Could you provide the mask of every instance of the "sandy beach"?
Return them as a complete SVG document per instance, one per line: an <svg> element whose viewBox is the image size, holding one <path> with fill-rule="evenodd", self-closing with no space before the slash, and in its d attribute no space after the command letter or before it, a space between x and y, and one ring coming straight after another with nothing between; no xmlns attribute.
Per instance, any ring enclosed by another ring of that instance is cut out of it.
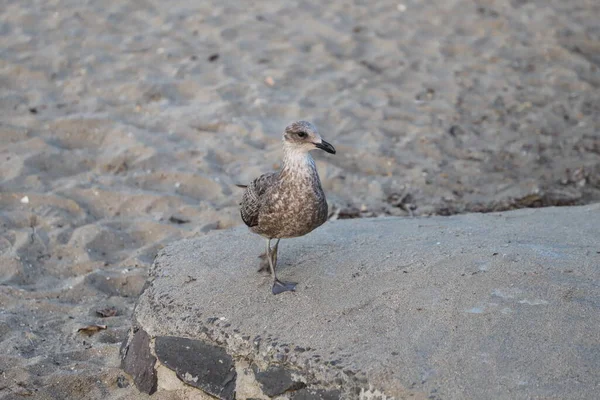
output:
<svg viewBox="0 0 600 400"><path fill-rule="evenodd" d="M119 348L131 324L130 315L157 251L169 242L243 224L237 207L242 193L236 186L279 166L282 129L292 120L309 119L337 149L337 155L315 154L333 219L386 216L437 215L600 202L600 3L596 0L365 1L295 2L175 1L3 0L0 7L0 399L143 399L119 365ZM95 324L97 332L78 331Z"/></svg>

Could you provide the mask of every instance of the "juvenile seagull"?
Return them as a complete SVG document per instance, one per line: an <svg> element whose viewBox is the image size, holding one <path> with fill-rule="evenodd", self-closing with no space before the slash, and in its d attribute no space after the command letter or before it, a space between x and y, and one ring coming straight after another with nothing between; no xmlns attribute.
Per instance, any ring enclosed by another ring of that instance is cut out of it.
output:
<svg viewBox="0 0 600 400"><path fill-rule="evenodd" d="M264 174L254 180L247 186L240 186L246 188L241 203L241 217L251 231L266 238L266 253L260 257L266 258L273 278L272 294L277 294L287 291L294 291L297 283L280 281L276 276L277 250L280 239L303 236L323 224L327 220L328 207L315 164L309 152L317 148L332 154L336 153L333 146L321 138L314 125L306 121L298 121L287 126L283 134L283 149L284 155L282 168L278 171ZM274 247L270 245L272 239L276 239Z"/></svg>

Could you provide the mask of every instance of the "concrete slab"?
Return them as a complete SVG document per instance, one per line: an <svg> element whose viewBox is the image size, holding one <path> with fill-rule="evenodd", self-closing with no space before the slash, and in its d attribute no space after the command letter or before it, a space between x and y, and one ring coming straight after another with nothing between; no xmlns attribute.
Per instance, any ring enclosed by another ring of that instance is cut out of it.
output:
<svg viewBox="0 0 600 400"><path fill-rule="evenodd" d="M511 212L461 215L448 217L359 219L330 222L305 237L281 241L279 259L281 279L299 282L297 292L272 296L270 276L256 273L263 240L244 229L229 230L169 245L158 255L152 271L153 279L139 300L135 313L136 326L154 337L184 337L223 348L237 364L237 393L255 393L254 398L331 398L526 399L535 398L594 399L600 391L600 204L589 206L519 210Z"/></svg>

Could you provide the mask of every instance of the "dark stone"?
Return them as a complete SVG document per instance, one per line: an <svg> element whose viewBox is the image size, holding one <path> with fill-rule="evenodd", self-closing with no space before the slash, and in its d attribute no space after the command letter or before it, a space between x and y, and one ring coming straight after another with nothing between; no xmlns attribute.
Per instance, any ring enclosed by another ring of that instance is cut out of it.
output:
<svg viewBox="0 0 600 400"><path fill-rule="evenodd" d="M303 382L294 381L290 371L280 366L270 367L264 371L259 371L255 365L253 368L255 373L256 380L260 383L264 393L268 396L273 397L284 393L288 391L294 391L306 387Z"/></svg>
<svg viewBox="0 0 600 400"><path fill-rule="evenodd" d="M190 220L186 218L174 215L173 215L169 218L169 222L171 223L178 224L185 224L190 222Z"/></svg>
<svg viewBox="0 0 600 400"><path fill-rule="evenodd" d="M155 352L161 363L175 371L178 378L187 384L200 389L209 394L224 400L234 400L235 393L236 374L232 357L222 348L205 343L201 341L178 337L162 336L155 339Z"/></svg>
<svg viewBox="0 0 600 400"><path fill-rule="evenodd" d="M465 134L465 132L461 127L457 125L452 125L448 131L449 134L454 137L461 136Z"/></svg>
<svg viewBox="0 0 600 400"><path fill-rule="evenodd" d="M338 400L341 398L341 394L338 390L334 390L328 391L319 389L317 390L304 388L295 392L292 397L292 400Z"/></svg>
<svg viewBox="0 0 600 400"><path fill-rule="evenodd" d="M124 341L121 350L121 368L126 372L131 375L136 386L140 391L149 394L153 394L157 389L157 379L156 372L154 368L157 359L151 354L150 347L150 337L143 329L137 328L133 328L133 335Z"/></svg>
<svg viewBox="0 0 600 400"><path fill-rule="evenodd" d="M125 376L121 375L120 374L117 378L117 386L120 388L125 388L129 386L129 382Z"/></svg>

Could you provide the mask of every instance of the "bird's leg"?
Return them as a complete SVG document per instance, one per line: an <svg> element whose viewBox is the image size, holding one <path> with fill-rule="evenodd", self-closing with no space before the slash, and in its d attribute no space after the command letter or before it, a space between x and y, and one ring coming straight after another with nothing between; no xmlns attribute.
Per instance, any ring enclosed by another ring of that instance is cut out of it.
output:
<svg viewBox="0 0 600 400"><path fill-rule="evenodd" d="M258 268L257 272L266 272L270 273L270 268L268 260L268 253L266 252L263 253L259 255L259 257L261 260L259 266L259 270Z"/></svg>
<svg viewBox="0 0 600 400"><path fill-rule="evenodd" d="M267 250L263 253L259 255L260 260L261 259L259 268L256 272L266 272L271 273L269 260L268 259L268 254L274 254L273 263L273 264L276 269L277 261L277 250L280 239L278 239L273 249L267 248Z"/></svg>
<svg viewBox="0 0 600 400"><path fill-rule="evenodd" d="M272 260L274 268L276 268L277 264L278 245L280 241L280 239L277 239L277 240L274 247L272 248L271 253Z"/></svg>
<svg viewBox="0 0 600 400"><path fill-rule="evenodd" d="M258 256L261 259L260 266L257 272L266 272L271 273L270 264L270 256L271 254L270 241L271 240L267 239L267 244L266 251Z"/></svg>
<svg viewBox="0 0 600 400"><path fill-rule="evenodd" d="M272 292L274 295L282 293L288 291L294 291L297 283L291 282L285 282L281 281L277 278L275 270L277 259L277 254L278 246L280 239L278 239L273 249L270 249L270 238L267 243L267 251L269 264L273 280Z"/></svg>

